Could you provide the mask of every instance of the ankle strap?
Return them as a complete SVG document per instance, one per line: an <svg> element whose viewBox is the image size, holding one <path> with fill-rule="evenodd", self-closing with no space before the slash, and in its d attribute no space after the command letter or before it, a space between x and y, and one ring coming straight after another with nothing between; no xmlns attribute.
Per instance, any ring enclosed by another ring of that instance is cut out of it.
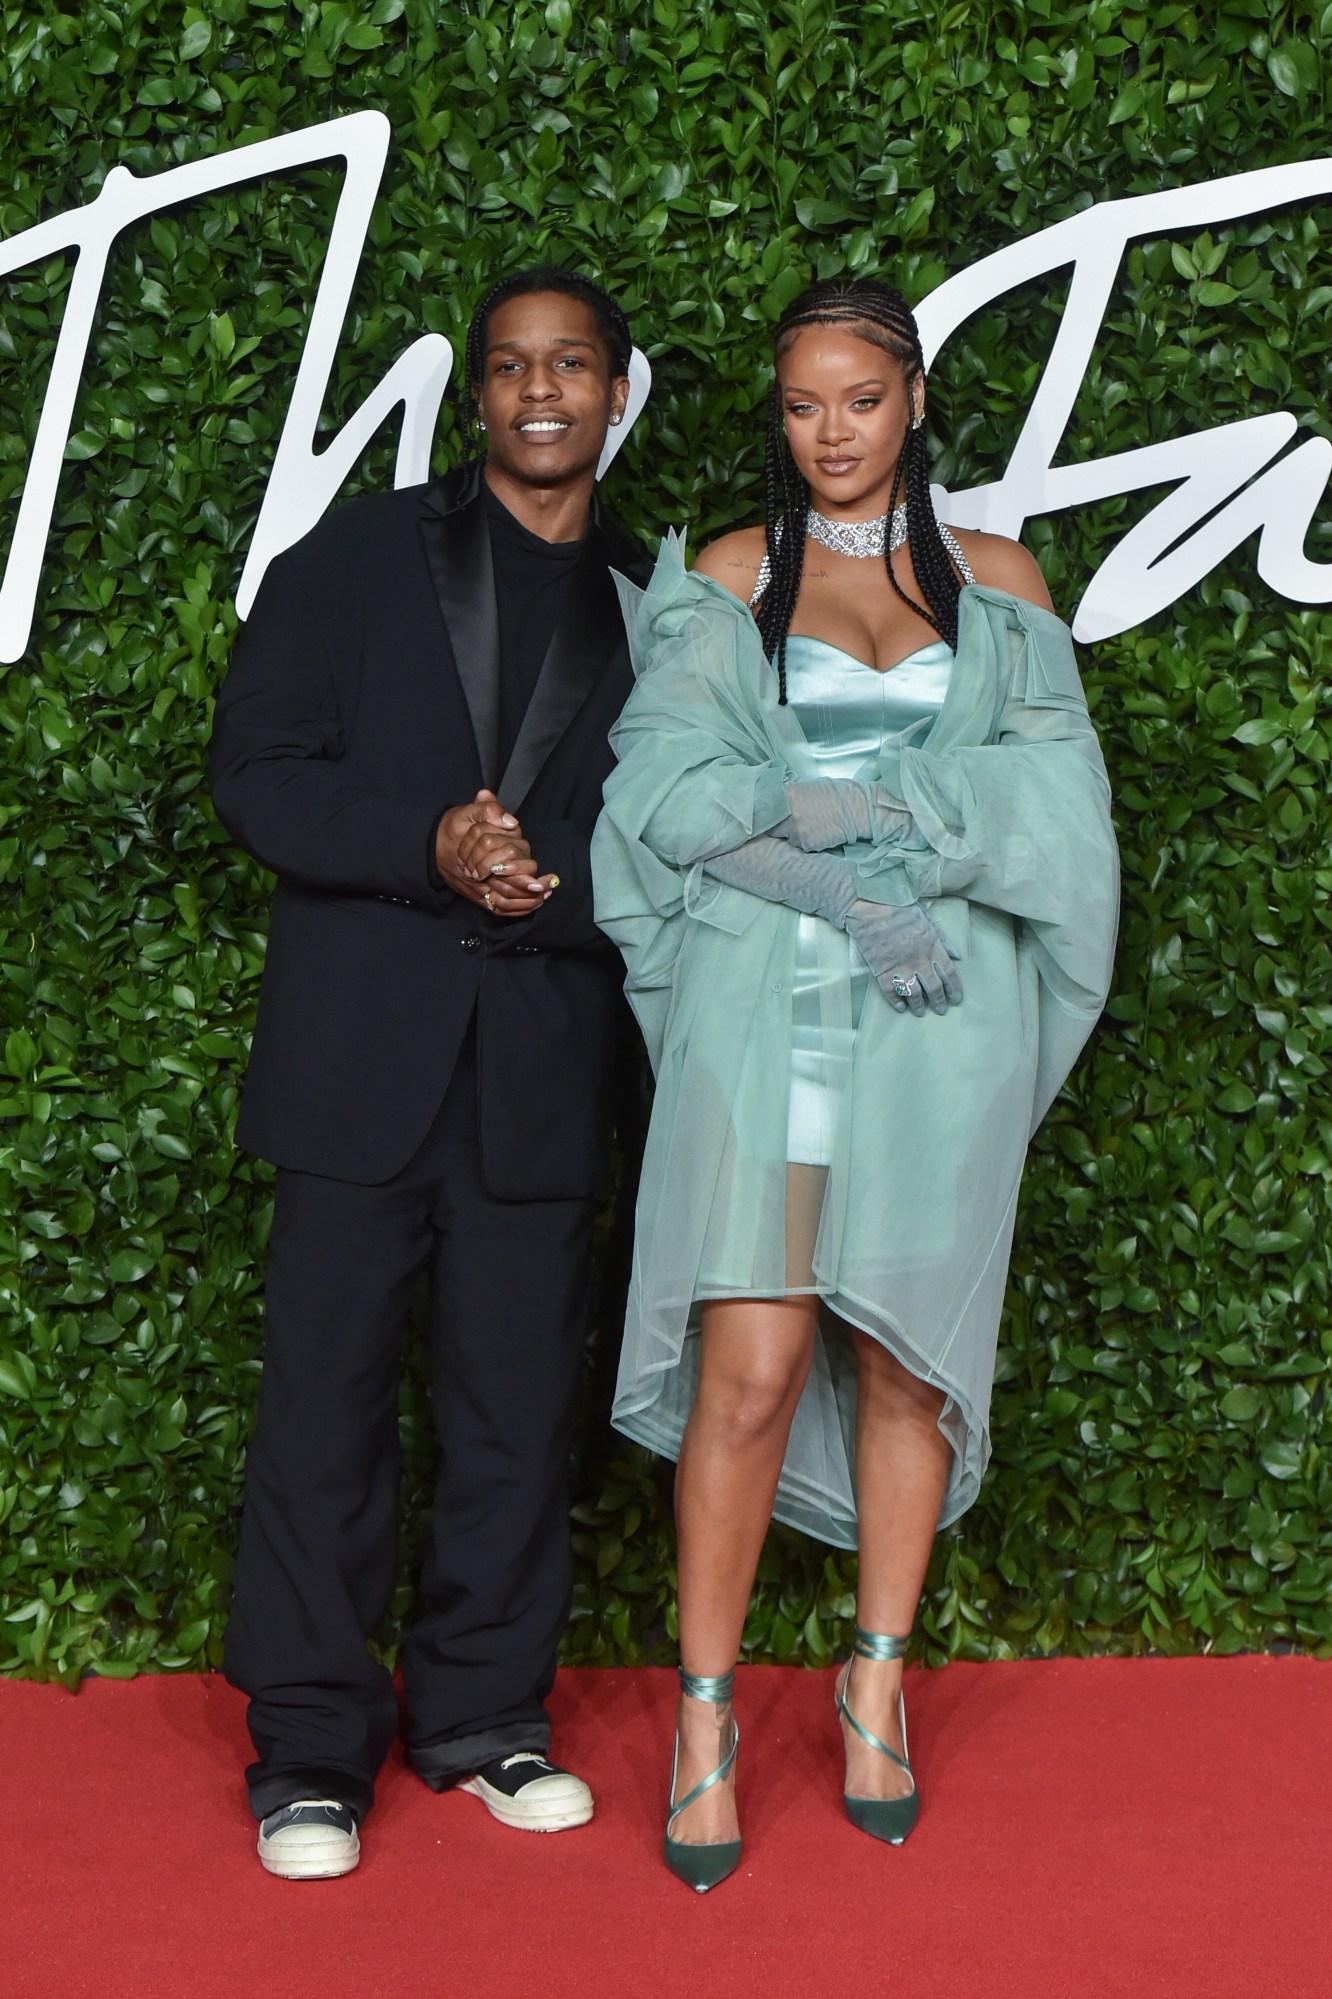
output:
<svg viewBox="0 0 1332 1999"><path fill-rule="evenodd" d="M721 1676L699 1676L688 1674L683 1667L678 1667L678 1674L682 1690L686 1697L717 1704L731 1702L734 1691L734 1669Z"/></svg>
<svg viewBox="0 0 1332 1999"><path fill-rule="evenodd" d="M867 1631L858 1625L854 1629L854 1655L877 1661L887 1661L903 1658L906 1654L910 1641L910 1634L901 1637L885 1635Z"/></svg>

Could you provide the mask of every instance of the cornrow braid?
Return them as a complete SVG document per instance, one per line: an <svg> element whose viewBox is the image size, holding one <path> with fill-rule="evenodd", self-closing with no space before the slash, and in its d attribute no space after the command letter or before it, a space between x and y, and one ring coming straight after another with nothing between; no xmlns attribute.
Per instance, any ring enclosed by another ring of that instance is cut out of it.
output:
<svg viewBox="0 0 1332 1999"><path fill-rule="evenodd" d="M780 387L773 387L765 451L765 533L772 573L756 614L766 654L777 664L780 705L786 705L786 642L802 579L805 537L803 533L784 534L785 522L803 522L808 508L808 488L799 473L785 437L784 415Z"/></svg>
<svg viewBox="0 0 1332 1999"><path fill-rule="evenodd" d="M809 487L797 468L786 437L779 383L773 389L765 451L765 529L770 578L755 615L766 653L777 665L780 703L786 703L785 649L802 577L805 536L802 530L810 505ZM956 650L961 582L939 530L931 494L923 423L912 420L895 471L889 517L905 489L909 550L923 605L907 594L894 571L893 553L885 536L885 565L893 592ZM882 348L906 369L908 392L926 371L915 317L901 294L878 280L820 282L796 297L774 329L774 359L779 361L799 332L813 326L843 325Z"/></svg>
<svg viewBox="0 0 1332 1999"><path fill-rule="evenodd" d="M580 273L557 266L536 266L505 276L492 285L477 305L467 330L464 353L463 426L471 441L470 459L483 455L478 441L470 433L476 419L485 366L486 341L490 318L497 308L513 298L540 292L551 292L574 298L591 308L607 352L612 379L627 375L633 346L631 330L625 312L607 292Z"/></svg>

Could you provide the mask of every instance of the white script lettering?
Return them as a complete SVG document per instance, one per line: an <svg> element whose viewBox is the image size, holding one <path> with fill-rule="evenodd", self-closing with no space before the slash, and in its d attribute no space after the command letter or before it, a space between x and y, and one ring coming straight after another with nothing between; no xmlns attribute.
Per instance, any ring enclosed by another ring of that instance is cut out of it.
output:
<svg viewBox="0 0 1332 1999"><path fill-rule="evenodd" d="M1157 484L1175 489L1112 549L1093 577L1075 614L1074 633L1081 639L1106 638L1131 628L1177 601L1253 532L1259 533L1257 572L1271 588L1299 603L1332 602L1332 566L1309 562L1303 544L1332 472L1332 441L1312 436L1281 458L1298 425L1290 413L1277 410L1094 461L1055 464L1127 244L1138 237L1195 229L1332 192L1332 159L1262 169L1193 187L1102 202L981 260L940 285L917 309L928 363L964 321L1014 287L1072 263L1073 275L1056 342L1002 479L939 497L941 512L954 523L1017 536L1029 517L1063 511ZM112 244L124 229L161 209L325 158L344 158L346 170L290 403L237 593L237 610L246 616L268 562L312 527L332 502L373 434L399 404L403 407L394 484L426 480L436 419L453 364L452 345L440 334L421 335L398 359L336 436L316 453L316 430L387 153L390 129L382 113L363 111L141 178L117 166L89 206L33 226L0 245L0 277L74 247L79 251L0 590L0 662L20 658L29 640L63 457ZM648 399L652 370L635 348L624 424L609 435L598 471L604 473Z"/></svg>
<svg viewBox="0 0 1332 1999"><path fill-rule="evenodd" d="M267 564L314 525L336 496L373 434L399 403L403 411L395 469L395 486L420 483L429 477L431 443L453 360L452 344L441 334L421 335L397 360L338 434L318 453L314 447L316 430L385 161L390 134L389 120L376 111L361 111L140 179L121 166L109 172L95 200L83 208L42 222L0 244L0 277L75 247L79 250L0 590L0 662L18 660L28 645L59 478L111 247L121 231L155 212L264 175L277 175L325 158L342 157L346 169L289 406L237 594L238 612L247 616ZM604 473L648 399L652 371L636 349L630 363L630 395L623 423L609 434L597 473Z"/></svg>
<svg viewBox="0 0 1332 1999"><path fill-rule="evenodd" d="M1254 531L1260 531L1257 572L1273 590L1300 603L1332 602L1332 565L1312 564L1303 553L1305 539L1332 470L1332 441L1310 437L1279 463L1273 462L1298 429L1295 416L1277 410L1104 458L1062 466L1052 464L1067 428L1127 244L1136 238L1186 232L1332 192L1332 158L1262 169L1190 187L1100 203L979 261L940 285L917 309L928 366L964 321L1014 287L1072 263L1073 274L1056 341L1002 480L937 498L942 518L1016 537L1028 517L1060 512L1156 484L1176 488L1119 542L1096 571L1077 610L1072 629L1081 640L1105 639L1134 627L1180 599Z"/></svg>

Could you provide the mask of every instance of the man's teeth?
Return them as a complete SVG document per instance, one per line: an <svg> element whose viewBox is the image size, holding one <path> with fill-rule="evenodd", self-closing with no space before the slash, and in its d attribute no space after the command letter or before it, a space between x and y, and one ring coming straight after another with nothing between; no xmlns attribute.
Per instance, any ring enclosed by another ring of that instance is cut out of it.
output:
<svg viewBox="0 0 1332 1999"><path fill-rule="evenodd" d="M557 420L538 420L521 424L520 429L523 433L539 432L560 432L569 427L567 421Z"/></svg>

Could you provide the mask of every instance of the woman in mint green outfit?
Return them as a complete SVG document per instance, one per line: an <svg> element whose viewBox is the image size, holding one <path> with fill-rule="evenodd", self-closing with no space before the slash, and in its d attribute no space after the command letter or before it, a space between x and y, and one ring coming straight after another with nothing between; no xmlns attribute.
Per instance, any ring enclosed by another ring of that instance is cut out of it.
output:
<svg viewBox="0 0 1332 1999"><path fill-rule="evenodd" d="M682 1690L665 1854L675 1873L702 1891L739 1860L732 1679L758 1556L771 1514L839 1546L860 1546L856 1644L838 1683L848 1817L864 1831L898 1844L917 1816L900 1693L902 1665L934 1534L975 1499L988 1457L987 1411L1017 1193L1027 1143L1096 1021L1109 986L1118 880L1105 774L1071 649L1034 560L1014 542L937 526L924 457L924 362L910 309L885 285L816 285L778 323L766 527L723 536L687 575L680 544L668 538L646 593L622 586L638 682L613 739L618 759L592 849L599 923L619 944L657 1078L614 1423L630 1436L675 1457Z"/></svg>

